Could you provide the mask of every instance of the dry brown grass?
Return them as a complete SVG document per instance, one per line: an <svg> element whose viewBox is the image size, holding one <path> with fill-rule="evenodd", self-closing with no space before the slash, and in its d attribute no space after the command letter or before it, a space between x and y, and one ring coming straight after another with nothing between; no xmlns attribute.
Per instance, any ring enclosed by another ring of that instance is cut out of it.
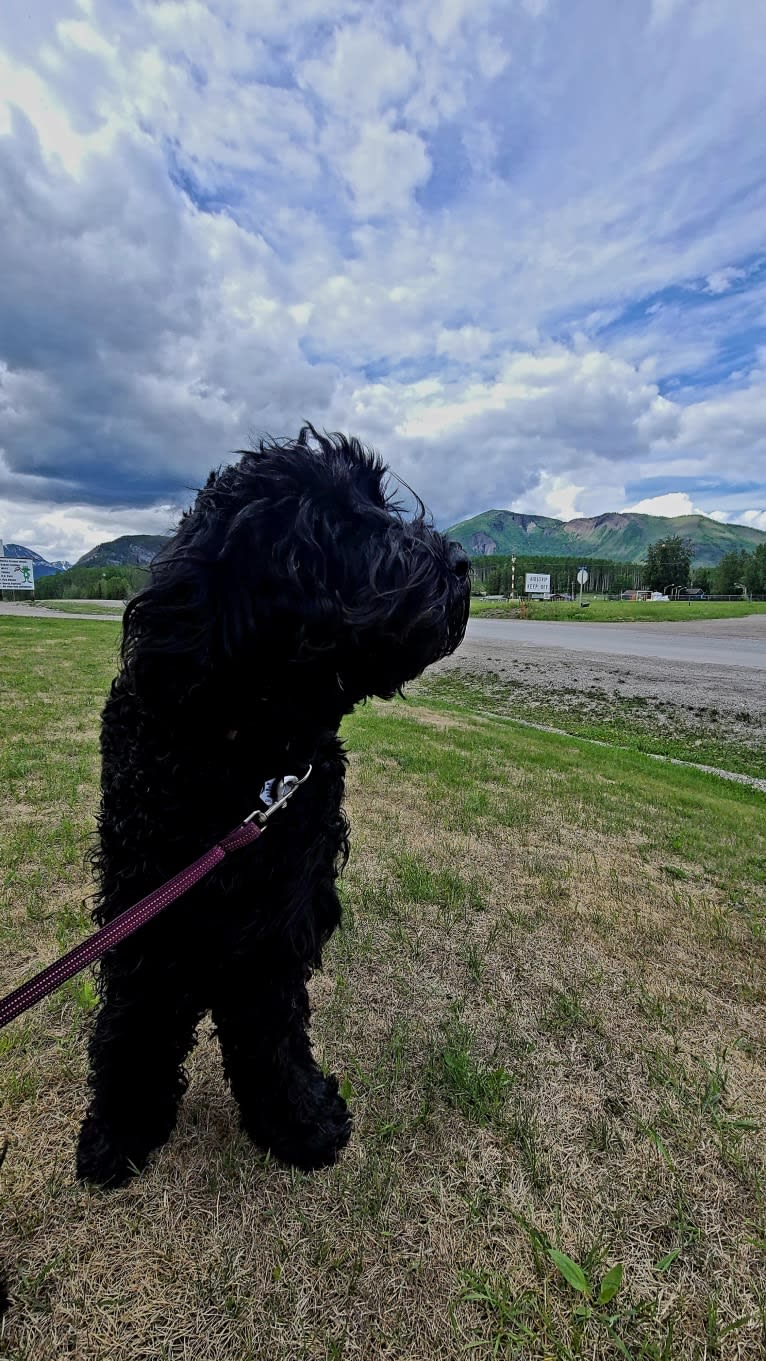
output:
<svg viewBox="0 0 766 1361"><path fill-rule="evenodd" d="M672 856L650 844L638 819L629 836L608 830L590 800L574 801L559 767L534 765L534 743L508 748L500 728L417 709L394 709L358 719L348 793L355 848L344 887L348 917L313 985L317 1049L348 1085L356 1125L352 1144L338 1167L310 1178L269 1163L241 1137L207 1024L190 1064L192 1079L176 1134L139 1181L112 1195L84 1189L73 1180L72 1146L82 1108L88 997L71 987L4 1033L0 1062L1 1125L12 1143L0 1179L3 1198L2 1247L15 1303L4 1324L0 1353L17 1361L129 1361L190 1358L200 1361L294 1361L577 1356L630 1357L762 1357L766 1298L763 1125L766 1118L766 992L763 945L746 913L735 911L724 880L680 851ZM11 951L0 970L6 988L35 955L46 961L61 935L60 919L31 925L23 904L40 894L40 867L29 853L14 866ZM550 1244L579 1261L596 1284L613 1263L624 1263L624 1284L600 1321L576 1315L581 1302L547 1256ZM472 767L467 745L465 788L418 765L421 740L427 754L481 741L481 760ZM72 902L88 884L72 855L60 875ZM486 790L489 810L467 818L463 800ZM533 820L518 814L526 798L536 801ZM410 751L414 769L400 769L397 753Z"/></svg>

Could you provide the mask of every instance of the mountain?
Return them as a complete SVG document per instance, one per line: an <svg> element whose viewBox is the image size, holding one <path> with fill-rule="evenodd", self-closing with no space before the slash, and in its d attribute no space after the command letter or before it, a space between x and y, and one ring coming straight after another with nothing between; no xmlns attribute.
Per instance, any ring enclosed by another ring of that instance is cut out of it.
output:
<svg viewBox="0 0 766 1361"><path fill-rule="evenodd" d="M694 566L714 566L729 552L744 549L750 551L766 540L766 532L735 524L724 524L702 515L663 517L631 512L620 513L612 512L589 518L579 518L567 521L503 510L490 510L453 526L447 533L459 541L471 556L494 554L517 554L559 557L605 558L625 562L644 561L648 547L659 539L675 535L691 539L695 547Z"/></svg>
<svg viewBox="0 0 766 1361"><path fill-rule="evenodd" d="M168 541L170 536L154 535L126 535L98 545L80 558L74 566L82 567L133 566L147 566Z"/></svg>
<svg viewBox="0 0 766 1361"><path fill-rule="evenodd" d="M24 558L31 559L34 564L34 574L36 579L55 574L68 568L71 564L61 561L49 562L36 552L18 544L6 543L4 547L4 556L8 558Z"/></svg>

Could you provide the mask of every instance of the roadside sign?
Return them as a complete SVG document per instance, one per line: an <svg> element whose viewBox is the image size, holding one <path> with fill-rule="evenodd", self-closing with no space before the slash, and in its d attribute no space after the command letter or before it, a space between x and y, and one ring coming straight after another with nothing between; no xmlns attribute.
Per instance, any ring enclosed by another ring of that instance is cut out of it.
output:
<svg viewBox="0 0 766 1361"><path fill-rule="evenodd" d="M2 557L0 561L0 590L25 591L34 591L34 567L33 560L29 559Z"/></svg>
<svg viewBox="0 0 766 1361"><path fill-rule="evenodd" d="M550 595L550 574L525 573L525 592L528 594L537 594Z"/></svg>
<svg viewBox="0 0 766 1361"><path fill-rule="evenodd" d="M577 582L582 586L588 583L589 575L587 569L582 567L578 570L577 577Z"/></svg>

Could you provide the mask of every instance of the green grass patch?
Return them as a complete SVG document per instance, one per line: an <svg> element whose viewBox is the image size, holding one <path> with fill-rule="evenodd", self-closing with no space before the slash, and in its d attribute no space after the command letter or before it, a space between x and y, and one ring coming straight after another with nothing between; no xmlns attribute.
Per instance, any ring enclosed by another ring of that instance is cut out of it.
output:
<svg viewBox="0 0 766 1361"><path fill-rule="evenodd" d="M731 601L661 602L613 601L599 599L591 599L586 595L583 599L588 608L581 608L579 601L565 602L531 600L524 603L522 615L519 601L484 600L475 596L471 602L471 616L482 618L526 618L538 620L592 622L688 622L698 619L744 618L751 615L766 613L766 602Z"/></svg>
<svg viewBox="0 0 766 1361"><path fill-rule="evenodd" d="M116 625L0 617L0 687L4 697L0 710L0 806L3 829L0 878L6 910L0 917L0 945L8 949L22 941L24 923L33 923L39 939L65 949L81 935L86 916L81 901L91 886L85 859L93 840L99 763L98 722L110 680L116 668L119 633Z"/></svg>
<svg viewBox="0 0 766 1361"><path fill-rule="evenodd" d="M672 851L677 870L709 874L740 910L752 910L754 928L766 913L763 890L766 879L766 826L764 794L747 786L726 783L704 772L652 762L640 751L603 748L516 725L511 721L472 721L469 727L452 733L447 743L440 729L407 716L408 701L398 700L390 711L368 708L348 718L344 728L347 740L360 757L384 768L395 742L400 769L417 773L442 808L445 820L459 822L464 809L464 790L492 781L483 815L474 815L474 826L488 836L495 825L514 825L520 806L529 815L530 785L537 803L586 837L589 831L620 837L636 833L643 851L657 852L664 860ZM503 779L503 771L515 772Z"/></svg>
<svg viewBox="0 0 766 1361"><path fill-rule="evenodd" d="M558 728L570 734L641 752L662 755L696 764L703 764L766 779L766 728L760 717L754 717L746 727L715 709L684 713L663 703L621 694L619 690L560 688L527 679L521 670L515 680L504 679L490 672L470 672L454 669L426 675L409 690L412 697L463 711L484 712Z"/></svg>
<svg viewBox="0 0 766 1361"><path fill-rule="evenodd" d="M460 1111L468 1119L483 1124L491 1124L502 1116L507 1096L513 1082L513 1076L503 1065L494 1065L477 1057L475 1051L477 1037L468 1025L457 1016L452 1016L434 1047L431 1069L432 1079L443 1094L448 1104Z"/></svg>

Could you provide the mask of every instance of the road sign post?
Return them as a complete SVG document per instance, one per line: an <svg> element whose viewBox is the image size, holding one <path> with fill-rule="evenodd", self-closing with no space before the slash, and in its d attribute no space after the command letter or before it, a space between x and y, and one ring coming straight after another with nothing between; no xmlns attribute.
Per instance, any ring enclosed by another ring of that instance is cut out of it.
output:
<svg viewBox="0 0 766 1361"><path fill-rule="evenodd" d="M583 608L583 586L587 583L589 574L585 567L581 567L578 571L577 576L577 580L580 586L580 608Z"/></svg>

